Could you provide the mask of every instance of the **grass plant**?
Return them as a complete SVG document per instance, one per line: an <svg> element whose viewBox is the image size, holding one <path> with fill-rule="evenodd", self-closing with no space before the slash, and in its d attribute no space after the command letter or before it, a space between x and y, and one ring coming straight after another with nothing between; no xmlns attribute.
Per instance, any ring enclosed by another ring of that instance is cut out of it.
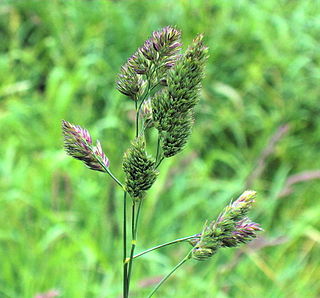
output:
<svg viewBox="0 0 320 298"><path fill-rule="evenodd" d="M205 43L210 52L200 95L201 103L195 107L195 125L183 152L162 162L159 174L143 203L139 221L137 255L150 247L202 231L206 219L214 220L228 203L245 189L255 189L260 196L250 214L265 230L259 239L239 249L221 249L208 263L189 262L166 281L157 293L163 297L317 297L319 293L319 221L320 203L318 143L320 133L319 106L319 6L316 1L236 1L139 1L17 1L5 0L0 3L0 163L0 297L33 297L42 293L59 293L63 297L119 297L122 286L122 230L118 228L123 216L123 196L117 184L105 174L87 170L80 163L66 157L62 147L61 129L58 124L63 118L89 130L93 140L100 139L114 176L124 183L125 178L122 168L123 153L135 136L135 104L116 90L114 80L122 64L152 31L170 24L183 29L183 42L188 46L197 33L205 32ZM161 279L179 262L192 247L188 242L165 246L135 261L131 281L132 295L146 297ZM148 153L156 157L157 135L155 130L147 130Z"/></svg>

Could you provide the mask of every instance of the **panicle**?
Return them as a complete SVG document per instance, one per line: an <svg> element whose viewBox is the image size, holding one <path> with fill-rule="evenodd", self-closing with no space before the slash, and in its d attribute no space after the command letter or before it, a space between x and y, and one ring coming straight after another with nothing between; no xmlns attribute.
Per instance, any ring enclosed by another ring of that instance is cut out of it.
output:
<svg viewBox="0 0 320 298"><path fill-rule="evenodd" d="M144 55L145 58L151 61L161 61L161 64L166 66L168 69L174 65L175 60L178 56L181 46L181 41L180 43L181 36L181 32L171 26L167 26L158 31L153 32L152 36L147 40L145 41L144 45L140 48L140 52Z"/></svg>
<svg viewBox="0 0 320 298"><path fill-rule="evenodd" d="M176 113L183 113L193 108L199 102L199 93L201 86L201 82L204 76L204 67L208 57L207 52L208 48L203 45L203 35L198 35L193 41L184 54L178 61L175 67L168 72L167 80L168 90Z"/></svg>
<svg viewBox="0 0 320 298"><path fill-rule="evenodd" d="M167 131L169 128L168 118L171 104L170 102L168 90L169 89L165 88L157 92L151 99L152 114L153 122L160 134L164 131Z"/></svg>
<svg viewBox="0 0 320 298"><path fill-rule="evenodd" d="M187 142L188 138L191 134L192 127L194 122L193 111L189 111L184 114L173 117L169 124L169 130L161 132L162 144L162 148L164 156L168 158L175 155L182 150Z"/></svg>
<svg viewBox="0 0 320 298"><path fill-rule="evenodd" d="M202 42L203 36L199 35L194 40L192 44L181 57L177 60L175 65L167 73L165 80L166 88L156 93L152 98L153 119L156 127L159 131L162 141L162 149L165 157L169 157L173 156L182 150L188 139L193 125L193 109L199 100L199 93L201 85L201 81L204 75L204 66L207 59L207 49Z"/></svg>
<svg viewBox="0 0 320 298"><path fill-rule="evenodd" d="M104 172L107 172L107 168L109 167L109 161L108 159L102 150L101 145L99 141L97 141L96 146L93 146L91 137L88 131L78 125L71 124L70 122L63 120L62 123L62 128L64 139L64 146L67 154L75 158L84 162L87 167L93 170Z"/></svg>
<svg viewBox="0 0 320 298"><path fill-rule="evenodd" d="M254 191L248 190L243 193L239 198L225 208L221 215L219 217L217 221L217 222L221 223L232 222L236 222L244 218L252 206L255 201L256 196L256 192Z"/></svg>
<svg viewBox="0 0 320 298"><path fill-rule="evenodd" d="M125 95L137 101L143 92L143 80L141 79L141 75L150 74L149 80L153 74L153 76L158 77L158 81L162 79L166 70L174 66L175 62L179 57L179 53L181 46L180 40L181 36L181 32L174 28L169 26L168 26L160 30L153 32L152 36L134 53L122 67L118 76L117 87L118 90ZM157 71L153 71L153 67L157 69Z"/></svg>
<svg viewBox="0 0 320 298"><path fill-rule="evenodd" d="M234 247L250 241L255 238L256 238L257 232L262 231L260 225L250 220L246 215L251 207L256 196L256 192L252 191L245 191L239 198L230 205L225 208L216 221L213 221L209 224L206 223L200 237L193 239L193 242L189 242L194 246L192 253L192 258L199 260L204 260L210 257L221 247Z"/></svg>
<svg viewBox="0 0 320 298"><path fill-rule="evenodd" d="M130 195L134 201L138 201L142 199L145 195L146 190L150 188L155 181L158 174L158 171L154 169L155 161L146 153L145 146L145 142L142 136L135 139L132 145L124 155L123 162L123 169L126 175L125 182L125 189Z"/></svg>

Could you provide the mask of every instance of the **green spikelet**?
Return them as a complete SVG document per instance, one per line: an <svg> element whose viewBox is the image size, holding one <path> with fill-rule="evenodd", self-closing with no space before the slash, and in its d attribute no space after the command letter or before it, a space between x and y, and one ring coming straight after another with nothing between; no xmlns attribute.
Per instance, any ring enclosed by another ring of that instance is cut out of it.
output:
<svg viewBox="0 0 320 298"><path fill-rule="evenodd" d="M158 172L154 169L155 161L146 153L145 148L145 143L143 137L137 137L132 145L124 155L123 164L123 169L126 175L125 186L127 191L133 199L133 200L137 201L143 198L146 190L150 188L156 179Z"/></svg>
<svg viewBox="0 0 320 298"><path fill-rule="evenodd" d="M192 253L192 257L197 260L204 260L214 255L219 248L224 247L234 247L250 241L256 237L257 232L261 231L260 225L251 221L249 218L245 217L255 201L256 193L255 191L245 191L240 197L231 204L225 208L219 216L217 220L213 221L209 224L206 223L200 237L189 243L194 246Z"/></svg>
<svg viewBox="0 0 320 298"><path fill-rule="evenodd" d="M153 122L155 126L158 130L159 132L166 131L169 127L168 120L168 116L170 108L170 102L167 88L162 90L157 92L151 99L152 112Z"/></svg>
<svg viewBox="0 0 320 298"><path fill-rule="evenodd" d="M202 35L199 35L193 42L186 51L177 61L175 65L168 71L166 79L166 88L156 93L151 100L152 104L153 117L153 121L160 134L163 153L165 157L170 157L175 155L183 149L191 132L193 124L193 109L199 100L199 93L201 86L201 81L204 75L204 65L207 59L207 49L202 42Z"/></svg>
<svg viewBox="0 0 320 298"><path fill-rule="evenodd" d="M191 110L186 113L180 115L172 116L171 120L169 124L170 125L168 130L161 133L163 155L166 157L170 157L175 155L182 150L187 142L188 138L191 133L191 131L193 124L193 114Z"/></svg>
<svg viewBox="0 0 320 298"><path fill-rule="evenodd" d="M175 109L176 113L184 113L193 108L199 102L199 93L201 86L201 82L204 76L204 68L207 57L207 53L208 49L202 43L203 36L199 35L188 48L182 57L178 61L175 66L168 73L167 82L169 95L171 99L173 108Z"/></svg>

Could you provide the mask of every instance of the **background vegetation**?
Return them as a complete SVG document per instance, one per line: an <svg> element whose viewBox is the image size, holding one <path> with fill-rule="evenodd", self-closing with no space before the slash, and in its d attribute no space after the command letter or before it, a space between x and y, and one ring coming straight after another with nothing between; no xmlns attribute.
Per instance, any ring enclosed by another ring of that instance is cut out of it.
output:
<svg viewBox="0 0 320 298"><path fill-rule="evenodd" d="M203 32L211 52L200 105L192 138L183 153L161 165L161 175L145 201L141 221L138 250L201 231L204 221L216 217L223 206L248 187L260 192L252 217L266 229L261 238L248 247L222 250L208 262L190 262L161 289L158 297L319 297L320 215L320 104L319 1L310 0L226 1L184 0L132 1L42 1L38 0L12 1L1 0L0 5L0 205L0 297L34 297L38 292L59 291L61 297L119 297L121 286L121 248L119 224L121 216L122 194L108 176L87 170L82 164L66 156L63 150L60 126L62 118L86 127L102 144L111 161L111 170L122 180L121 157L133 136L133 104L115 90L115 77L121 65L153 31L167 25L175 25L183 31L183 41L187 45L197 33ZM137 260L134 272L133 287L137 297L144 297L154 285L189 249L187 244L163 249Z"/></svg>

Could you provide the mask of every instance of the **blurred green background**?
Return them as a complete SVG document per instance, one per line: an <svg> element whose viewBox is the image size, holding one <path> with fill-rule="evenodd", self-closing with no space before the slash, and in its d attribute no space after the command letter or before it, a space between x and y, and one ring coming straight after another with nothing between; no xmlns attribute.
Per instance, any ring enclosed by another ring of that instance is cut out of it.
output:
<svg viewBox="0 0 320 298"><path fill-rule="evenodd" d="M200 232L205 220L215 218L224 206L244 190L250 188L258 190L259 196L251 217L265 228L260 239L241 249L224 249L207 262L189 262L160 289L158 297L320 297L320 253L320 106L319 102L320 54L320 2L316 0L258 1L245 0L233 1L178 0L140 1L42 1L38 0L12 1L1 0L0 6L0 297L35 297L36 293L59 292L61 297L119 297L121 293L121 221L122 193L106 175L87 170L80 162L66 156L62 148L61 119L87 127L95 139L99 138L111 162L111 170L123 181L121 166L122 156L134 134L133 103L115 89L116 74L123 63L153 31L167 25L175 25L183 31L183 43L188 44L197 33L204 32L206 44L210 47L210 57L192 137L183 152L162 164L160 176L144 203L139 231L138 251L163 242ZM158 279L169 271L190 249L187 243L166 248L142 257L135 264L133 280L133 297L146 297Z"/></svg>

